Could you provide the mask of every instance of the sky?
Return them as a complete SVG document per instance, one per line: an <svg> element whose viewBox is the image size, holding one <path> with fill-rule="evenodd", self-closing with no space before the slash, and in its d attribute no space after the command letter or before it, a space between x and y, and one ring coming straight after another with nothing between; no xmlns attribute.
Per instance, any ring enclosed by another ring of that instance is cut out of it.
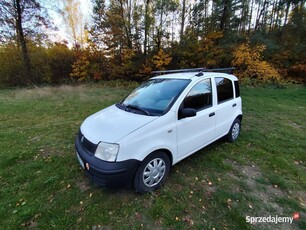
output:
<svg viewBox="0 0 306 230"><path fill-rule="evenodd" d="M71 46L72 44L72 39L70 38L66 28L64 24L64 21L61 15L55 11L51 9L50 8L49 13L50 17L54 24L58 29L58 31L51 31L49 35L52 41L55 42L60 42L64 40L68 41ZM81 7L83 15L83 24L88 23L90 23L91 14L92 10L92 4L91 0L79 0L80 2Z"/></svg>

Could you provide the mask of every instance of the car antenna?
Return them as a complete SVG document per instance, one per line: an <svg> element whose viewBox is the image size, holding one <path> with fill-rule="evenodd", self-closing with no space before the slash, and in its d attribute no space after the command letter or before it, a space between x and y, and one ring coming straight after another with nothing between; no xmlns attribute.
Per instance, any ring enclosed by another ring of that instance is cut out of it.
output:
<svg viewBox="0 0 306 230"><path fill-rule="evenodd" d="M200 73L195 74L195 76L199 77L204 75L203 71L198 72Z"/></svg>

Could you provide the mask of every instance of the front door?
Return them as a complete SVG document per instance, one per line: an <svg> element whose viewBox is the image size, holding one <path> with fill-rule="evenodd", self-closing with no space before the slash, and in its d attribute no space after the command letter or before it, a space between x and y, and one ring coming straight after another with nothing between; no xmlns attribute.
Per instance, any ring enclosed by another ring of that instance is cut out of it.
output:
<svg viewBox="0 0 306 230"><path fill-rule="evenodd" d="M212 95L211 78L202 81L196 84L189 92L181 104L180 109L187 108L191 108L196 109L197 113L195 117L181 118L178 115L177 126L178 150L178 160L184 158L203 147L213 140L215 137L215 129L216 117L214 109L212 105Z"/></svg>

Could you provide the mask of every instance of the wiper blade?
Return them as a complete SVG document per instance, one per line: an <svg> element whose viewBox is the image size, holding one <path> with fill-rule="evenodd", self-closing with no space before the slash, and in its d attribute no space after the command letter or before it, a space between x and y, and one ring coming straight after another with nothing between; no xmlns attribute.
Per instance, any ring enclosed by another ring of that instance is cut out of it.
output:
<svg viewBox="0 0 306 230"><path fill-rule="evenodd" d="M137 106L130 104L129 105L125 105L125 107L131 109L135 110L140 111L149 116L150 116L150 113L147 111Z"/></svg>
<svg viewBox="0 0 306 230"><path fill-rule="evenodd" d="M130 111L130 109L128 109L124 103L120 102L116 104L118 108L119 107L121 109L123 109L125 111Z"/></svg>

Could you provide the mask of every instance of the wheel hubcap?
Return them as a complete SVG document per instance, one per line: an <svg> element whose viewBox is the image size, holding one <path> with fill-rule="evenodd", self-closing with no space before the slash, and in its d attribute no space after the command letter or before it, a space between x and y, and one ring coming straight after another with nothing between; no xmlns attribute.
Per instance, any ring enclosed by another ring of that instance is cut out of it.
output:
<svg viewBox="0 0 306 230"><path fill-rule="evenodd" d="M143 180L144 184L148 187L152 187L156 185L161 181L165 174L166 170L166 165L164 160L160 158L155 158L157 159L154 159L148 163L143 172Z"/></svg>
<svg viewBox="0 0 306 230"><path fill-rule="evenodd" d="M240 127L239 123L235 123L232 130L232 138L233 140L237 139L238 136L240 131Z"/></svg>

